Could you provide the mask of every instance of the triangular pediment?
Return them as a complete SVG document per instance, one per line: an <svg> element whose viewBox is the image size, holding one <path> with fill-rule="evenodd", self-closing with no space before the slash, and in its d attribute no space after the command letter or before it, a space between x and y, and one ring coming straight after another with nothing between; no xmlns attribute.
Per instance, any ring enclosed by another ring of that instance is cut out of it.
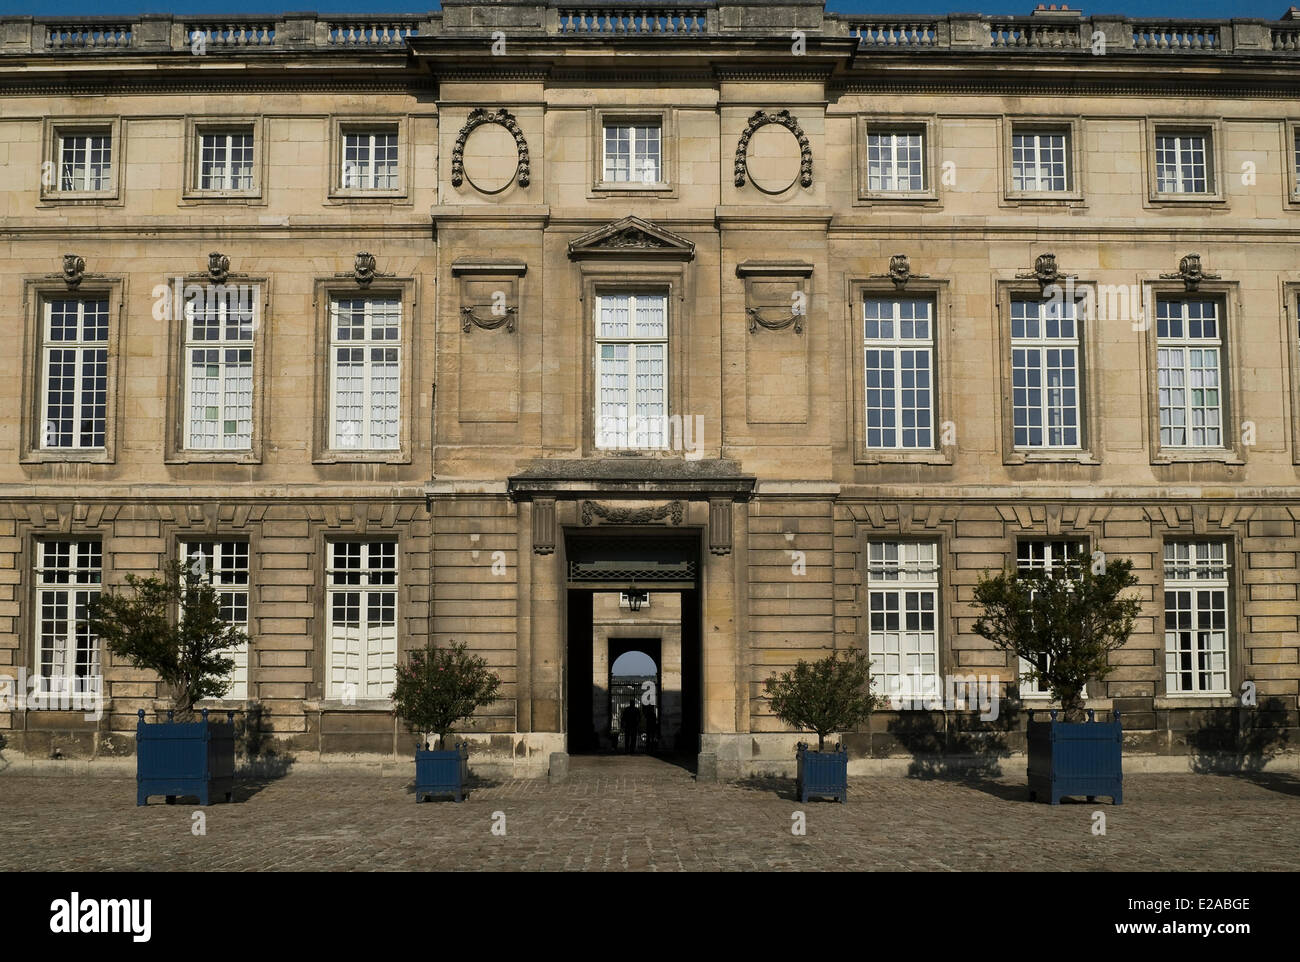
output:
<svg viewBox="0 0 1300 962"><path fill-rule="evenodd" d="M569 245L570 258L579 259L589 257L624 257L690 260L694 257L695 244L683 237L638 217L628 216L575 238Z"/></svg>

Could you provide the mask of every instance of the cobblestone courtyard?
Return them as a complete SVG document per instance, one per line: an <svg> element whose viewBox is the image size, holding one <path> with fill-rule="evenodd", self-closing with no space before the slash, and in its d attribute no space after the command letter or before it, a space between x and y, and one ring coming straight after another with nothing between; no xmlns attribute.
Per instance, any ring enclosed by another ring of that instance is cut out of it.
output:
<svg viewBox="0 0 1300 962"><path fill-rule="evenodd" d="M851 779L849 805L794 800L792 780L756 779L736 784L697 784L689 771L663 761L641 758L575 758L568 780L553 786L544 779L487 782L475 787L465 802L413 803L410 777L299 771L278 779L242 783L237 804L135 806L133 777L0 774L0 870L531 870L1295 870L1300 867L1300 778L1290 773L1258 776L1134 775L1125 778L1125 804L1066 804L1056 807L1026 802L1022 773L1007 772L1001 779L956 781L879 777ZM206 812L206 836L191 834L192 812ZM807 835L792 835L792 813L806 813ZM1092 812L1106 814L1106 836L1092 834ZM495 811L505 813L505 836L492 834Z"/></svg>

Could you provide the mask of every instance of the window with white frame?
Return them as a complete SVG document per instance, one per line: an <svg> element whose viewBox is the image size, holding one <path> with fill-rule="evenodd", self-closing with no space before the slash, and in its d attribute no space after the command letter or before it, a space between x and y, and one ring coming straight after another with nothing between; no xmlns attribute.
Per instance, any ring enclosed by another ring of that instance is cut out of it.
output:
<svg viewBox="0 0 1300 962"><path fill-rule="evenodd" d="M924 163L924 134L919 130L896 130L892 131L869 131L867 135L867 172L868 190L874 192L917 192L925 189Z"/></svg>
<svg viewBox="0 0 1300 962"><path fill-rule="evenodd" d="M398 580L397 543L390 541L330 542L327 574L328 644L328 697L346 700L389 697L395 683L397 654L397 602Z"/></svg>
<svg viewBox="0 0 1300 962"><path fill-rule="evenodd" d="M1017 569L1024 573L1039 570L1051 573L1064 570L1072 557L1084 547L1083 542L1075 540L1022 540L1017 543ZM1033 667L1040 671L1046 671L1050 664L1050 659L1044 654L1036 666L1024 659L1019 659L1020 693L1022 697L1035 698L1047 698L1050 694L1039 678L1026 679L1024 675Z"/></svg>
<svg viewBox="0 0 1300 962"><path fill-rule="evenodd" d="M1011 305L1012 400L1014 443L1016 447L1039 448L1078 448L1080 444L1079 341L1075 302L1059 298L1047 300L1012 298Z"/></svg>
<svg viewBox="0 0 1300 962"><path fill-rule="evenodd" d="M181 543L180 558L188 573L211 584L217 594L221 620L247 633L249 622L249 544L241 541ZM230 677L231 684L224 697L230 699L243 700L248 698L248 679L249 653L247 644L241 644L219 653L233 660L235 665Z"/></svg>
<svg viewBox="0 0 1300 962"><path fill-rule="evenodd" d="M1014 191L1029 192L1064 192L1070 189L1069 148L1068 134L1063 131L1026 131L1012 131L1012 186Z"/></svg>
<svg viewBox="0 0 1300 962"><path fill-rule="evenodd" d="M933 447L933 365L934 351L933 302L928 298L867 298L864 303L865 436L867 448L877 449L927 449Z"/></svg>
<svg viewBox="0 0 1300 962"><path fill-rule="evenodd" d="M668 297L661 293L610 293L598 295L596 309L596 411L596 446L600 448L665 448L668 443Z"/></svg>
<svg viewBox="0 0 1300 962"><path fill-rule="evenodd" d="M253 287L237 285L207 288L203 297L186 300L185 341L186 374L185 387L185 448L199 450L249 450L252 444L253 402L253 343L259 292Z"/></svg>
<svg viewBox="0 0 1300 962"><path fill-rule="evenodd" d="M1300 193L1300 126L1294 129L1293 145L1293 156L1292 160L1293 164L1295 190Z"/></svg>
<svg viewBox="0 0 1300 962"><path fill-rule="evenodd" d="M401 301L391 297L365 297L361 298L335 298L331 303L331 371L330 434L332 447L342 450L397 450L400 446Z"/></svg>
<svg viewBox="0 0 1300 962"><path fill-rule="evenodd" d="M1165 673L1167 694L1227 694L1229 690L1228 612L1229 567L1226 542L1167 542L1164 547L1165 609Z"/></svg>
<svg viewBox="0 0 1300 962"><path fill-rule="evenodd" d="M868 543L867 589L869 618L869 648L873 673L883 694L904 699L904 707L920 707L941 696L938 672L939 662L939 641L937 609L939 588L938 545L933 542L873 542Z"/></svg>
<svg viewBox="0 0 1300 962"><path fill-rule="evenodd" d="M112 189L112 158L111 133L107 131L79 131L59 134L59 190L68 192L79 191L104 191Z"/></svg>
<svg viewBox="0 0 1300 962"><path fill-rule="evenodd" d="M227 130L223 131L207 131L199 133L199 173L198 186L200 190L252 190L253 184L254 134L250 131Z"/></svg>
<svg viewBox="0 0 1300 962"><path fill-rule="evenodd" d="M366 190L395 190L399 188L398 169L398 132L393 129L377 129L373 130L344 130L342 138L342 167L340 184L343 189Z"/></svg>
<svg viewBox="0 0 1300 962"><path fill-rule="evenodd" d="M1202 132L1162 132L1155 135L1155 152L1157 192L1167 194L1184 194L1209 193L1212 188L1212 172L1210 167L1209 136Z"/></svg>
<svg viewBox="0 0 1300 962"><path fill-rule="evenodd" d="M49 696L97 694L102 692L99 643L88 626L91 609L99 597L102 578L102 549L99 541L42 541L37 544L36 591L36 656L38 693Z"/></svg>
<svg viewBox="0 0 1300 962"><path fill-rule="evenodd" d="M1211 299L1159 299L1157 303L1157 355L1160 440L1162 446L1202 448L1223 446L1221 375L1222 334L1218 301Z"/></svg>
<svg viewBox="0 0 1300 962"><path fill-rule="evenodd" d="M104 449L106 436L109 304L104 298L51 299L44 304L42 395L44 399L44 421L41 432L41 448L46 449Z"/></svg>
<svg viewBox="0 0 1300 962"><path fill-rule="evenodd" d="M631 183L654 184L662 182L662 128L659 123L651 124L605 124L604 129L603 166L603 181L611 183Z"/></svg>

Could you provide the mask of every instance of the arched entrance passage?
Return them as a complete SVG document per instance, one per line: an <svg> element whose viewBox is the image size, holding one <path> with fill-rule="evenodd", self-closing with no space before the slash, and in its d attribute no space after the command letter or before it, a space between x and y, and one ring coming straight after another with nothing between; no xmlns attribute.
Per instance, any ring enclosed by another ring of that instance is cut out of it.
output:
<svg viewBox="0 0 1300 962"><path fill-rule="evenodd" d="M620 655L630 651L644 651L656 665L655 693L662 731L672 736L661 740L661 748L694 756L699 752L702 707L699 581L699 532L628 530L613 527L566 537L567 591L567 642L565 664L565 728L569 753L609 750L615 732L609 722L611 693L609 669ZM633 590L649 592L650 605L637 616L628 611L615 619L609 616L609 599Z"/></svg>

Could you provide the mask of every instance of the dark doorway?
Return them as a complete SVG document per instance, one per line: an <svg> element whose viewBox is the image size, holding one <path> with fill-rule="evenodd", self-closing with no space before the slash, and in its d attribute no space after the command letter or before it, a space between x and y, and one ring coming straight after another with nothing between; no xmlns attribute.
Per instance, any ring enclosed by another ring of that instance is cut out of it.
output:
<svg viewBox="0 0 1300 962"><path fill-rule="evenodd" d="M662 719L666 698L680 699L680 727L675 730L671 751L690 756L691 765L699 751L702 710L701 610L697 580L699 539L674 532L670 537L654 537L642 531L627 532L610 529L606 535L593 537L589 529L579 537L568 539L567 644L564 669L567 746L571 755L607 751L611 733L606 723L610 687L595 683L594 602L596 592L624 592L636 588L680 597L680 690L663 682L663 650L649 634L608 639L608 666L624 651L642 650L656 663L658 710Z"/></svg>

